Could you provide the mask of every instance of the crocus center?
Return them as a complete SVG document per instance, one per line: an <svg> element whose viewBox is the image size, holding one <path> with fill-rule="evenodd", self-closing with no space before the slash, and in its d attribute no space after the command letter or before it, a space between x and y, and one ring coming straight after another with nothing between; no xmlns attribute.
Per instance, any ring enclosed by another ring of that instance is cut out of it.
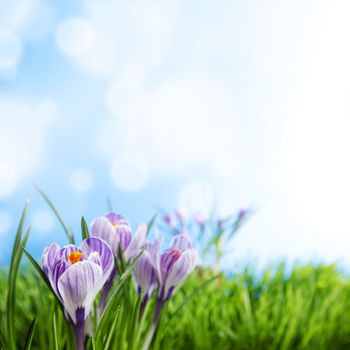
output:
<svg viewBox="0 0 350 350"><path fill-rule="evenodd" d="M73 252L68 255L68 260L72 263L70 264L74 264L80 261L83 255L84 254L78 251L74 252Z"/></svg>

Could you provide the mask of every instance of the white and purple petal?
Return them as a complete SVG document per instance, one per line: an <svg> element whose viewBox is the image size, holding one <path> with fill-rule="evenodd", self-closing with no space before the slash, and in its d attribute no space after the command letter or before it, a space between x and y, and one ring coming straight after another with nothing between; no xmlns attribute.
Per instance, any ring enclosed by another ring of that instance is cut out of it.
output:
<svg viewBox="0 0 350 350"><path fill-rule="evenodd" d="M138 261L134 268L133 273L134 277L139 288L145 296L150 296L155 288L157 287L158 283L157 272L153 263L152 258L149 252L145 251Z"/></svg>
<svg viewBox="0 0 350 350"><path fill-rule="evenodd" d="M188 249L191 249L192 247L192 243L190 238L186 232L185 230L185 232L175 235L172 240L170 244L171 247L176 248L182 251L182 252Z"/></svg>
<svg viewBox="0 0 350 350"><path fill-rule="evenodd" d="M95 263L90 261L84 260L85 261L80 261L72 265L62 274L58 280L58 290L65 308L70 318L74 324L77 324L77 311L83 309L84 309L84 317L85 319L90 312L95 298L105 281L103 276L103 272L101 267Z"/></svg>
<svg viewBox="0 0 350 350"><path fill-rule="evenodd" d="M91 260L97 263L102 267L103 274L110 274L111 270L113 266L114 262L113 254L108 244L103 240L99 238L95 237L91 237L84 240L81 244L80 248L83 254L83 258L86 259ZM96 254L100 255L98 260ZM92 253L95 256L91 257Z"/></svg>
<svg viewBox="0 0 350 350"><path fill-rule="evenodd" d="M125 258L127 261L136 258L136 257L140 252L145 242L147 231L147 226L143 224L139 225L134 236L132 238L130 242L125 251Z"/></svg>
<svg viewBox="0 0 350 350"><path fill-rule="evenodd" d="M180 283L190 274L191 274L195 267L198 259L196 250L192 249L188 249L178 255L178 250L176 253L176 249L172 248L168 253L161 257L161 261L162 275L163 278L162 283L162 287L160 291L160 295L163 300L167 300L171 295L174 288Z"/></svg>
<svg viewBox="0 0 350 350"><path fill-rule="evenodd" d="M104 215L93 220L92 225L91 223L90 229L91 235L102 239L108 243L112 250L114 252L118 250L119 241L119 237L116 233L111 221L106 217Z"/></svg>
<svg viewBox="0 0 350 350"><path fill-rule="evenodd" d="M57 255L60 250L60 246L56 243L52 243L47 247L45 249L42 256L42 264L43 270L46 275L49 279L53 277L52 276L56 260Z"/></svg>

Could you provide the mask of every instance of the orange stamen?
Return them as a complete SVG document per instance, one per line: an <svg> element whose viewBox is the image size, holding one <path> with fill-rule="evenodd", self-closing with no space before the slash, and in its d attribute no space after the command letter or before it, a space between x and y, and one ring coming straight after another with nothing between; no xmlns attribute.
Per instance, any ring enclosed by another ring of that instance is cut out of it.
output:
<svg viewBox="0 0 350 350"><path fill-rule="evenodd" d="M72 263L70 264L74 264L80 261L83 255L81 252L77 251L75 252L73 252L68 255L68 260Z"/></svg>

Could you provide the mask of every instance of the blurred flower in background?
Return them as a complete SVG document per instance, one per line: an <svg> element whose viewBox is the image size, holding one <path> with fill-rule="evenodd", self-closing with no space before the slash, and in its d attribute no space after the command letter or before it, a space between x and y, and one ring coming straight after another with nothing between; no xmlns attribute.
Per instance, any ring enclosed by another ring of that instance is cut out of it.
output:
<svg viewBox="0 0 350 350"><path fill-rule="evenodd" d="M349 168L346 161L349 144L349 67L350 51L345 44L350 28L348 17L350 6L347 1L285 1L224 1L218 6L207 0L198 5L181 0L170 3L140 0L134 2L89 0L56 2L35 0L11 1L0 0L0 235L11 243L19 211L25 198L30 197L33 229L28 248L39 256L42 245L55 238L62 243L58 225L46 210L43 202L32 187L32 180L44 188L75 232L79 227L82 214L90 220L109 209L105 198L109 198L115 210L126 214L132 224L148 221L157 207L168 208L178 207L204 224L213 207L217 208L219 225L224 224L226 217L242 208L260 207L236 236L234 246L222 263L225 267L256 257L263 263L277 258L330 260L347 257L348 231ZM1 263L7 263L10 252L10 243L1 247ZM184 218L180 212L167 219L170 226Z"/></svg>

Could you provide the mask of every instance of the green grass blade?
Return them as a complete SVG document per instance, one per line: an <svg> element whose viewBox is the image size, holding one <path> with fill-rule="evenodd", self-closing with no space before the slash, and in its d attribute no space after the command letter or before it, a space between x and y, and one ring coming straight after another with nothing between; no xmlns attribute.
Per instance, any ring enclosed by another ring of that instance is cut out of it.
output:
<svg viewBox="0 0 350 350"><path fill-rule="evenodd" d="M113 212L113 206L110 198L108 196L106 200L107 202L107 207L109 212Z"/></svg>
<svg viewBox="0 0 350 350"><path fill-rule="evenodd" d="M51 285L44 272L36 261L30 254L30 253L23 248L24 253L32 264L35 269L48 287L51 291L55 297L63 313L63 307L60 301L55 293L52 288Z"/></svg>
<svg viewBox="0 0 350 350"><path fill-rule="evenodd" d="M87 239L88 237L89 239L89 231L88 226L84 217L84 215L81 220L82 239L83 240Z"/></svg>
<svg viewBox="0 0 350 350"><path fill-rule="evenodd" d="M139 339L138 324L139 314L142 297L142 293L140 293L135 304L131 321L130 344L130 349L132 350L137 349Z"/></svg>
<svg viewBox="0 0 350 350"><path fill-rule="evenodd" d="M60 223L68 239L71 244L74 244L74 239L72 233L65 224L64 221L59 213L47 195L38 185L34 184L35 187L39 193L43 198L49 206L53 212Z"/></svg>
<svg viewBox="0 0 350 350"><path fill-rule="evenodd" d="M148 234L152 228L154 224L157 217L157 214L154 214L150 221L148 222L147 227L147 233L145 234L149 235Z"/></svg>
<svg viewBox="0 0 350 350"><path fill-rule="evenodd" d="M143 251L139 253L139 254L134 260L125 270L122 274L110 293L109 300L101 316L101 317L96 333L96 338L97 338L102 328L103 329L107 329L106 326L108 324L108 320L110 320L114 311L115 311L115 300L117 297L126 280L127 280L131 273L136 263L143 253Z"/></svg>
<svg viewBox="0 0 350 350"><path fill-rule="evenodd" d="M121 306L119 304L117 308L117 310L116 308L114 319L112 324L109 330L108 329L108 333L106 341L103 347L103 349L109 349L110 345L114 332L119 317L120 311Z"/></svg>
<svg viewBox="0 0 350 350"><path fill-rule="evenodd" d="M201 291L204 289L219 277L220 277L220 274L218 274L209 279L205 281L190 294L186 297L172 315L171 314L170 320L174 318L189 301L193 298Z"/></svg>
<svg viewBox="0 0 350 350"><path fill-rule="evenodd" d="M27 335L24 348L26 350L30 350L32 342L37 320L35 316L34 318L30 325Z"/></svg>
<svg viewBox="0 0 350 350"><path fill-rule="evenodd" d="M16 349L15 334L14 328L15 320L15 301L16 279L20 262L22 255L22 251L21 247L25 245L28 238L30 228L28 228L24 238L21 242L21 240L23 229L28 207L28 203L26 203L22 212L16 235L15 240L13 246L12 255L9 272L8 278L8 282L7 301L6 306L7 324L8 342L11 349Z"/></svg>
<svg viewBox="0 0 350 350"><path fill-rule="evenodd" d="M54 350L59 350L58 343L57 333L56 316L54 312L53 317L53 329L54 345Z"/></svg>

